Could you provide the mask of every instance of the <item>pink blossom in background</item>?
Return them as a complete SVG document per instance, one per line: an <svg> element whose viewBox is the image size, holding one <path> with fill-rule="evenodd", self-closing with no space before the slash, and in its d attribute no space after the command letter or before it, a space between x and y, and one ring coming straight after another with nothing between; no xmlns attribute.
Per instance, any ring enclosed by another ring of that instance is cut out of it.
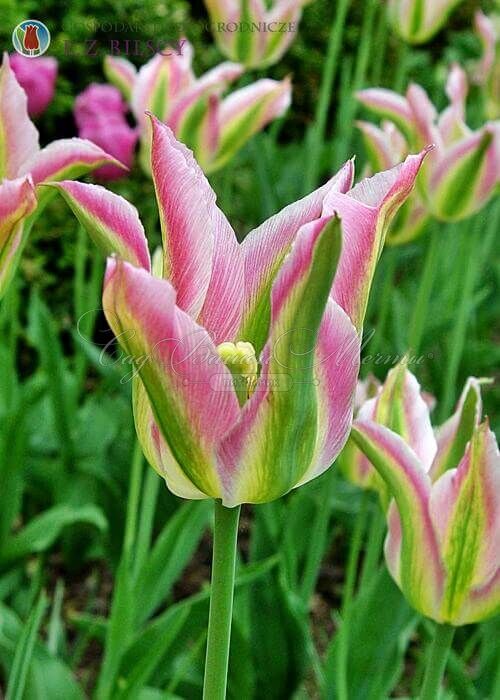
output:
<svg viewBox="0 0 500 700"><path fill-rule="evenodd" d="M129 168L132 166L135 146L139 135L139 129L130 127L126 120L125 115L128 109L118 89L110 85L92 84L75 99L74 114L79 134L83 138L87 138L97 145L104 146L108 152ZM95 171L96 177L102 180L114 180L126 176L126 171L114 165L107 165Z"/></svg>
<svg viewBox="0 0 500 700"><path fill-rule="evenodd" d="M111 119L123 119L128 108L121 95L118 89L111 85L92 83L75 99L74 110L75 120L79 129L84 128L89 122L99 121L104 115Z"/></svg>
<svg viewBox="0 0 500 700"><path fill-rule="evenodd" d="M28 111L30 116L35 117L41 115L46 109L53 99L58 71L58 63L56 59L52 57L41 57L29 58L14 52L10 57L10 64L18 82L24 90L27 96L28 102Z"/></svg>

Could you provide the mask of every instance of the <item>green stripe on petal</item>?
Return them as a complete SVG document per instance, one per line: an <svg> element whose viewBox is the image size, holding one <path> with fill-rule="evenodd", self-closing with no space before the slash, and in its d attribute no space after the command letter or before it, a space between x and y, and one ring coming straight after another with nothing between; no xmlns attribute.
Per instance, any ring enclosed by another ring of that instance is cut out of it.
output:
<svg viewBox="0 0 500 700"><path fill-rule="evenodd" d="M173 457L191 483L205 495L217 498L221 496L223 485L230 476L219 470L214 454L221 437L237 422L240 411L237 399L232 388L231 375L218 357L212 340L206 331L175 305L175 291L168 281L157 279L145 271L123 262L109 259L103 296L103 307L108 321L122 348L133 361L135 369L144 385L157 423Z"/></svg>
<svg viewBox="0 0 500 700"><path fill-rule="evenodd" d="M322 219L303 227L273 287L271 332L262 357L262 373L253 395L243 408L241 421L221 444L220 455L225 468L234 472L232 487L223 502L229 506L244 502L266 502L279 497L298 484L313 460L317 434L318 407L314 371L314 352L320 326L340 252L341 237L338 219Z"/></svg>
<svg viewBox="0 0 500 700"><path fill-rule="evenodd" d="M411 604L422 613L435 618L437 613L443 584L443 572L435 534L428 510L428 503L431 490L430 480L414 452L408 447L401 437L386 428L371 421L357 420L353 425L351 436L357 445L372 463L386 483L397 505L401 530L401 549L389 555L396 560L397 571L391 566L391 571Z"/></svg>
<svg viewBox="0 0 500 700"><path fill-rule="evenodd" d="M433 486L430 501L430 513L439 542L446 573L446 581L442 604L442 620L456 624L460 620L461 611L472 589L485 586L497 575L500 557L500 458L494 435L485 421L475 432L457 469L446 472Z"/></svg>
<svg viewBox="0 0 500 700"><path fill-rule="evenodd" d="M4 180L0 185L0 297L2 297L15 273L29 230L25 223L25 219L37 208L37 200L31 177L25 177L14 180Z"/></svg>
<svg viewBox="0 0 500 700"><path fill-rule="evenodd" d="M500 130L495 124L487 124L483 129L470 135L451 148L439 163L432 176L430 186L431 203L435 216L448 222L465 218L481 208L498 187L498 153L500 149Z"/></svg>
<svg viewBox="0 0 500 700"><path fill-rule="evenodd" d="M437 450L428 407L422 396L420 386L414 375L407 368L407 358L403 358L396 367L390 370L376 400L373 420L400 435L419 458L425 471L429 470Z"/></svg>
<svg viewBox="0 0 500 700"><path fill-rule="evenodd" d="M289 77L281 81L263 79L234 92L222 102L219 112L219 146L215 157L209 168L210 173L224 166L246 142L255 134L276 118L283 115L290 105L291 97L291 85Z"/></svg>
<svg viewBox="0 0 500 700"><path fill-rule="evenodd" d="M146 390L140 378L136 374L132 380L132 397L134 420L137 436L145 457L154 470L165 480L168 487L175 495L188 499L203 499L208 497L197 488L186 476L173 456L156 423Z"/></svg>
<svg viewBox="0 0 500 700"><path fill-rule="evenodd" d="M472 437L474 430L480 423L482 411L482 402L480 390L480 380L470 377L467 381L454 414L436 431L438 450L431 468L431 477L434 482L444 473L449 470L457 467L464 454L466 446Z"/></svg>

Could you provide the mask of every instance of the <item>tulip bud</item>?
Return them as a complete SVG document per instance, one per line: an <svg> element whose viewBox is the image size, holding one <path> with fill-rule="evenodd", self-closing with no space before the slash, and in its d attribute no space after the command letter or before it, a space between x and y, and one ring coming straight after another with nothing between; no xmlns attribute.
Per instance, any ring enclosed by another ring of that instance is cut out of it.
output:
<svg viewBox="0 0 500 700"><path fill-rule="evenodd" d="M437 622L458 625L479 622L496 614L500 609L500 456L495 438L486 421L478 423L477 380L470 380L456 412L441 433L438 452L430 468L402 437L370 420L355 421L352 433L353 440L369 459L385 482L393 499L387 514L389 532L385 547L386 561L391 574L412 606Z"/></svg>
<svg viewBox="0 0 500 700"><path fill-rule="evenodd" d="M30 116L35 117L40 116L46 109L51 102L54 96L55 86L58 70L58 64L56 59L52 57L39 57L29 58L14 52L10 57L10 66L15 75L18 82L26 93L28 100L28 111Z"/></svg>
<svg viewBox="0 0 500 700"><path fill-rule="evenodd" d="M430 39L443 27L452 11L462 0L389 0L389 20L393 27L400 37L409 43L414 44L424 43Z"/></svg>
<svg viewBox="0 0 500 700"><path fill-rule="evenodd" d="M311 0L273 0L270 8L266 10L265 3L261 0L205 0L205 4L211 20L211 26L214 38L221 52L230 59L242 64L248 68L263 68L275 64L284 54L292 42L297 32L303 6Z"/></svg>

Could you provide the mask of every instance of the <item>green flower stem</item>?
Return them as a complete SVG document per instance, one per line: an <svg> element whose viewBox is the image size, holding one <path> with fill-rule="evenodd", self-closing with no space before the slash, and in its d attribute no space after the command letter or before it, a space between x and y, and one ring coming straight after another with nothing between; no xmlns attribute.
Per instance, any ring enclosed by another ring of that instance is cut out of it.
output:
<svg viewBox="0 0 500 700"><path fill-rule="evenodd" d="M130 561L137 533L137 522L141 483L142 481L143 456L141 447L138 441L135 441L130 474L129 489L125 526L123 549Z"/></svg>
<svg viewBox="0 0 500 700"><path fill-rule="evenodd" d="M435 700L439 698L440 688L452 642L455 630L454 626L442 624L444 625L437 625L434 638L429 648L424 679L421 694L420 696L421 700Z"/></svg>
<svg viewBox="0 0 500 700"><path fill-rule="evenodd" d="M357 515L351 540L347 565L346 578L343 593L341 611L342 626L340 631L339 644L338 685L338 694L339 700L348 700L348 674L347 670L350 629L351 605L353 600L363 536L365 532L368 512L369 498L369 491L364 489L359 511Z"/></svg>
<svg viewBox="0 0 500 700"><path fill-rule="evenodd" d="M379 565L386 528L386 522L385 517L379 509L375 507L369 528L368 541L366 548L365 553L360 580L359 588L361 589L371 581L375 575Z"/></svg>
<svg viewBox="0 0 500 700"><path fill-rule="evenodd" d="M315 117L311 131L308 136L308 158L305 171L304 184L304 192L307 193L314 189L317 183L321 164L321 154L328 116L328 112L337 71L340 63L338 59L342 43L345 21L350 0L339 0L335 9L335 17L332 23L322 77L321 86L315 112Z"/></svg>
<svg viewBox="0 0 500 700"><path fill-rule="evenodd" d="M409 335L408 344L409 348L416 356L419 352L426 321L429 311L429 305L437 269L439 256L439 243L441 235L440 227L443 225L441 224L435 226L431 232L426 257L418 291L417 297L414 303L414 307L409 330Z"/></svg>
<svg viewBox="0 0 500 700"><path fill-rule="evenodd" d="M314 591L321 563L324 555L327 542L328 532L328 528L331 512L331 500L329 496L332 493L335 467L330 467L323 479L324 488L312 527L311 542L307 552L300 589L300 595L304 603L308 604Z"/></svg>
<svg viewBox="0 0 500 700"><path fill-rule="evenodd" d="M220 501L215 501L215 515L212 570L211 590L204 686L203 696L204 700L225 700L226 692L232 613L238 526L240 510L239 506L231 509L224 507Z"/></svg>

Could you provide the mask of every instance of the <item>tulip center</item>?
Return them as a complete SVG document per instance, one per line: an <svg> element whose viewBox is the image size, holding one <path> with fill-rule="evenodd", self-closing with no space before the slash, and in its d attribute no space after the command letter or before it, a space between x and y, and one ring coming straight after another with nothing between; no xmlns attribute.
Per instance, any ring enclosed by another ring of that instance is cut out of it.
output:
<svg viewBox="0 0 500 700"><path fill-rule="evenodd" d="M239 341L235 343L229 342L224 342L217 347L217 351L219 356L231 373L233 380L233 385L239 401L240 405L244 404L252 394L256 386L258 374L258 364L254 347L250 342Z"/></svg>

